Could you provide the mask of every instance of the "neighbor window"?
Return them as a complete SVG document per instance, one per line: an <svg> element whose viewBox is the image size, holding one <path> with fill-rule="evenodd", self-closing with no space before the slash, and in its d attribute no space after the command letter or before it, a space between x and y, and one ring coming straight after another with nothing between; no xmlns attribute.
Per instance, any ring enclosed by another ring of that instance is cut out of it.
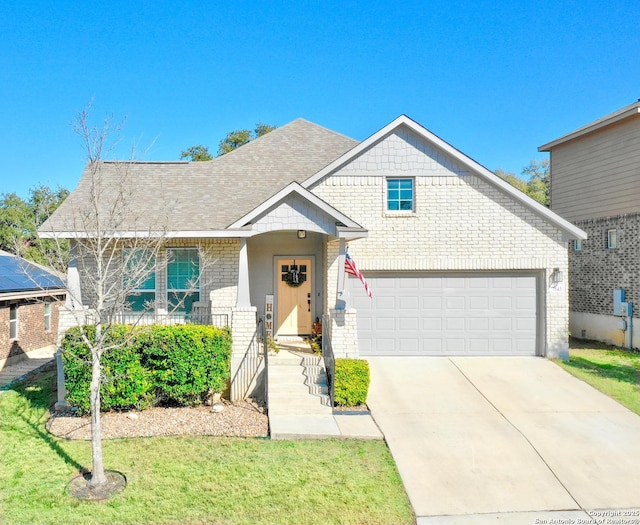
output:
<svg viewBox="0 0 640 525"><path fill-rule="evenodd" d="M409 212L414 211L414 179L410 178L387 178L387 211L396 212Z"/></svg>
<svg viewBox="0 0 640 525"><path fill-rule="evenodd" d="M18 339L18 305L10 305L10 340L14 340Z"/></svg>
<svg viewBox="0 0 640 525"><path fill-rule="evenodd" d="M124 265L124 274L123 279L124 285L127 289L127 297L126 299L129 309L134 312L142 312L153 309L156 297L156 287L155 256L147 250L143 249L123 249Z"/></svg>
<svg viewBox="0 0 640 525"><path fill-rule="evenodd" d="M51 330L51 304L49 303L45 303L44 306L44 328L45 332L50 332Z"/></svg>
<svg viewBox="0 0 640 525"><path fill-rule="evenodd" d="M575 240L574 241L574 251L581 251L582 249L582 240L578 239L577 239Z"/></svg>
<svg viewBox="0 0 640 525"><path fill-rule="evenodd" d="M615 229L609 229L611 230L607 230L607 248L609 249L613 249L617 248L617 233Z"/></svg>
<svg viewBox="0 0 640 525"><path fill-rule="evenodd" d="M194 248L172 248L167 250L168 263L167 264L167 300L169 311L191 312L193 302L198 301L200 296L199 281L200 266L198 249Z"/></svg>

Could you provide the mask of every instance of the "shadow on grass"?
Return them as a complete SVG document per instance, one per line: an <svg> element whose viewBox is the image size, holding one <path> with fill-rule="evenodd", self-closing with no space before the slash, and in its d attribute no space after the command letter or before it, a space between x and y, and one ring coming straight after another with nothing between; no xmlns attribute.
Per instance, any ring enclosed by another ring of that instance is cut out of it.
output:
<svg viewBox="0 0 640 525"><path fill-rule="evenodd" d="M55 403L55 377L55 365L46 367L25 380L14 385L11 389L17 393L29 404L23 408L15 406L14 415L19 418L33 431L34 437L43 441L67 464L75 468L81 473L87 472L87 469L71 457L60 445L57 440L45 430L42 415Z"/></svg>
<svg viewBox="0 0 640 525"><path fill-rule="evenodd" d="M587 358L576 356L571 356L569 362L565 363L565 366L579 370L587 371L599 377L629 383L635 385L639 385L640 376L640 372L632 366L620 364L611 364L595 363Z"/></svg>

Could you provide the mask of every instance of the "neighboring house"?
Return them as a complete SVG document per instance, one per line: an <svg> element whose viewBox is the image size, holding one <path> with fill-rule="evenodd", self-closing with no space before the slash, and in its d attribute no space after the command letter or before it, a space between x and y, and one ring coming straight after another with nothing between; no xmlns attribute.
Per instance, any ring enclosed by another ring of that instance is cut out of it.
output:
<svg viewBox="0 0 640 525"><path fill-rule="evenodd" d="M634 339L633 347L638 347L640 343L630 326L628 312L614 311L614 289L625 290L625 302L640 310L640 100L544 145L538 150L551 152L551 208L587 233L588 240L575 240L570 247L570 331L577 337L595 339L619 345L629 345L630 338Z"/></svg>
<svg viewBox="0 0 640 525"><path fill-rule="evenodd" d="M0 369L27 358L30 352L48 347L55 347L57 342L59 305L65 300L65 285L59 277L37 265L0 249L0 317L2 321L0 333Z"/></svg>
<svg viewBox="0 0 640 525"><path fill-rule="evenodd" d="M401 116L361 143L300 118L230 153L207 162L128 163L130 173L124 190L138 214L123 222L121 236L126 247L126 235L153 230L166 221L168 266L159 270L142 292L164 313L182 286L180 268L196 268L201 254L208 254L217 263L203 272L201 286L192 299L228 316L233 334L232 375L239 368L255 330L257 316L273 303L273 334L279 338L309 334L315 318L329 317L324 333L330 336L336 356L498 355L566 356L568 352L567 241L585 238L584 232L533 200L406 116ZM42 236L78 237L73 214L88 203L90 190L87 170L79 185L40 230ZM360 282L343 271L346 249L369 281L374 298L368 299ZM118 186L118 164L106 162L99 167L102 187ZM232 396L243 396L243 388L232 387Z"/></svg>

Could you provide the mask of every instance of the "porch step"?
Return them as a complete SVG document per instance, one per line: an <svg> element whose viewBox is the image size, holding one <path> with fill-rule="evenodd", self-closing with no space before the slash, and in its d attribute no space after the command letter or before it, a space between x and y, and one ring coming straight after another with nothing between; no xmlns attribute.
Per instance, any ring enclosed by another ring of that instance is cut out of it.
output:
<svg viewBox="0 0 640 525"><path fill-rule="evenodd" d="M286 439L339 436L340 432L335 419L332 415L333 410L331 406L323 363L320 357L298 351L282 349L277 356L270 357L268 364L268 410L271 439Z"/></svg>

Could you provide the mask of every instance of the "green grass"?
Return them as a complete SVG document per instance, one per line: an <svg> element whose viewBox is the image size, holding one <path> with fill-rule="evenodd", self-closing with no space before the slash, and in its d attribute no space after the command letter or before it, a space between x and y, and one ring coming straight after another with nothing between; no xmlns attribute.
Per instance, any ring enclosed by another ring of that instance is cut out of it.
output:
<svg viewBox="0 0 640 525"><path fill-rule="evenodd" d="M589 384L617 401L634 412L640 415L640 353L636 351L622 350L618 348L590 341L571 340L570 358L568 362L556 361L559 365L573 375Z"/></svg>
<svg viewBox="0 0 640 525"><path fill-rule="evenodd" d="M104 442L105 467L125 473L128 480L128 488L108 501L99 503L79 501L66 494L66 485L82 468L90 469L90 443L59 439L48 434L44 427L53 398L54 374L52 369L0 395L0 524L107 524L147 523L182 524L410 524L414 518L394 463L384 442L355 440L273 441L265 439L214 438L205 436L109 440Z"/></svg>

